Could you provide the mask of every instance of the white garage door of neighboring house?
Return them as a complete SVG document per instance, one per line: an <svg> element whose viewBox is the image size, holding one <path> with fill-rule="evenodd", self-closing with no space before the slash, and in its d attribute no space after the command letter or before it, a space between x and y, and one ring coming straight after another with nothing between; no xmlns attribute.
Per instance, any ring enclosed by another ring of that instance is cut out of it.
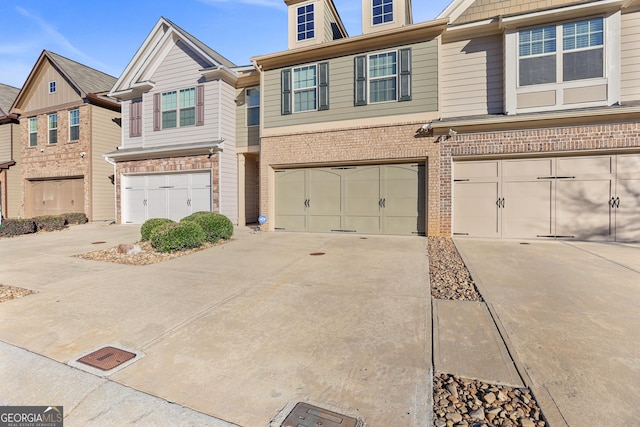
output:
<svg viewBox="0 0 640 427"><path fill-rule="evenodd" d="M586 240L640 241L640 154L624 155L616 155L475 161L454 162L453 234L481 237L534 238L560 238Z"/></svg>
<svg viewBox="0 0 640 427"><path fill-rule="evenodd" d="M211 176L209 172L200 172L196 173L185 173L123 176L122 187L122 222L130 224L141 224L150 218L167 218L177 221L194 212L211 210Z"/></svg>
<svg viewBox="0 0 640 427"><path fill-rule="evenodd" d="M27 181L26 192L26 206L27 216L32 217L46 215L57 215L65 213L80 212L84 212L84 178L69 178L67 179L37 180Z"/></svg>
<svg viewBox="0 0 640 427"><path fill-rule="evenodd" d="M276 230L320 232L350 232L372 234L389 234L408 235L425 233L425 165L412 164L352 166L298 169L276 170L276 211L275 226Z"/></svg>

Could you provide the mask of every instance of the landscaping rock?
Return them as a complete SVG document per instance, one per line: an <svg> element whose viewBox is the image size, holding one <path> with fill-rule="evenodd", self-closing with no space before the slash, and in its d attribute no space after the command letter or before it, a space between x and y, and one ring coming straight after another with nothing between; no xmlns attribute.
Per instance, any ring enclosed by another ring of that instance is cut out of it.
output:
<svg viewBox="0 0 640 427"><path fill-rule="evenodd" d="M431 293L434 298L451 300L482 301L482 298L476 288L475 284L461 258L451 238L439 237L428 237L428 252L430 276Z"/></svg>

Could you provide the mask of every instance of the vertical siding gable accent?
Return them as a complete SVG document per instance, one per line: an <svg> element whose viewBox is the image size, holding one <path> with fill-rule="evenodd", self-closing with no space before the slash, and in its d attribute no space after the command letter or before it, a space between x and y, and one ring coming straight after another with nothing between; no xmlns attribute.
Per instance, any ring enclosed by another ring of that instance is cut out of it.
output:
<svg viewBox="0 0 640 427"><path fill-rule="evenodd" d="M288 115L292 113L292 102L291 93L292 89L291 74L291 69L286 69L281 71L281 115Z"/></svg>
<svg viewBox="0 0 640 427"><path fill-rule="evenodd" d="M204 85L198 85L196 88L196 126L204 126Z"/></svg>
<svg viewBox="0 0 640 427"><path fill-rule="evenodd" d="M319 75L318 84L318 110L329 110L329 62L318 63L318 77Z"/></svg>
<svg viewBox="0 0 640 427"><path fill-rule="evenodd" d="M411 96L411 51L410 47L405 49L399 49L399 96L398 101L409 101L412 99Z"/></svg>
<svg viewBox="0 0 640 427"><path fill-rule="evenodd" d="M354 73L355 77L354 88L354 105L357 106L367 105L367 57L363 55L364 56L356 56L354 59Z"/></svg>
<svg viewBox="0 0 640 427"><path fill-rule="evenodd" d="M161 113L160 108L161 94L156 92L153 96L153 130L158 132L161 128Z"/></svg>

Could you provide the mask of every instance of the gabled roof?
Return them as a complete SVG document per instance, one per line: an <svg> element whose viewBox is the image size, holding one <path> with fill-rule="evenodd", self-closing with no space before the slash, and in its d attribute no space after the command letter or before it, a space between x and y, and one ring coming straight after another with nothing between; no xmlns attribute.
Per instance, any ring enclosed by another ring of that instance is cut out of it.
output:
<svg viewBox="0 0 640 427"><path fill-rule="evenodd" d="M178 39L185 44L209 66L199 71L208 72L223 69L232 74L236 73L231 70L237 66L232 62L166 18L160 18L110 91L111 96L121 98L134 95L142 91L148 90L156 84L150 80L153 74Z"/></svg>
<svg viewBox="0 0 640 427"><path fill-rule="evenodd" d="M81 98L95 100L97 96L101 96L103 102L115 102L101 95L106 94L116 81L116 78L107 74L47 50L44 49L30 73L26 81L15 100L12 106L12 110L20 106L30 92L29 89L40 67L47 61L60 73L77 92Z"/></svg>
<svg viewBox="0 0 640 427"><path fill-rule="evenodd" d="M20 91L20 89L7 85L0 83L0 117L7 116L9 113L10 108L18 95Z"/></svg>

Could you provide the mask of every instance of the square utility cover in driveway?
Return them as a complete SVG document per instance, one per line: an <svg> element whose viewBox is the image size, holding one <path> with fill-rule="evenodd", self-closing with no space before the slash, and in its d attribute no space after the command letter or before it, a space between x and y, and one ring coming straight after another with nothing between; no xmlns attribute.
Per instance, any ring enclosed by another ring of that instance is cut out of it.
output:
<svg viewBox="0 0 640 427"><path fill-rule="evenodd" d="M144 354L141 352L130 350L125 350L111 345L102 347L69 362L70 366L101 376L107 376L122 369L140 359Z"/></svg>
<svg viewBox="0 0 640 427"><path fill-rule="evenodd" d="M356 427L357 423L357 419L305 403L299 402L290 413L280 427L315 427L319 426L328 427Z"/></svg>

